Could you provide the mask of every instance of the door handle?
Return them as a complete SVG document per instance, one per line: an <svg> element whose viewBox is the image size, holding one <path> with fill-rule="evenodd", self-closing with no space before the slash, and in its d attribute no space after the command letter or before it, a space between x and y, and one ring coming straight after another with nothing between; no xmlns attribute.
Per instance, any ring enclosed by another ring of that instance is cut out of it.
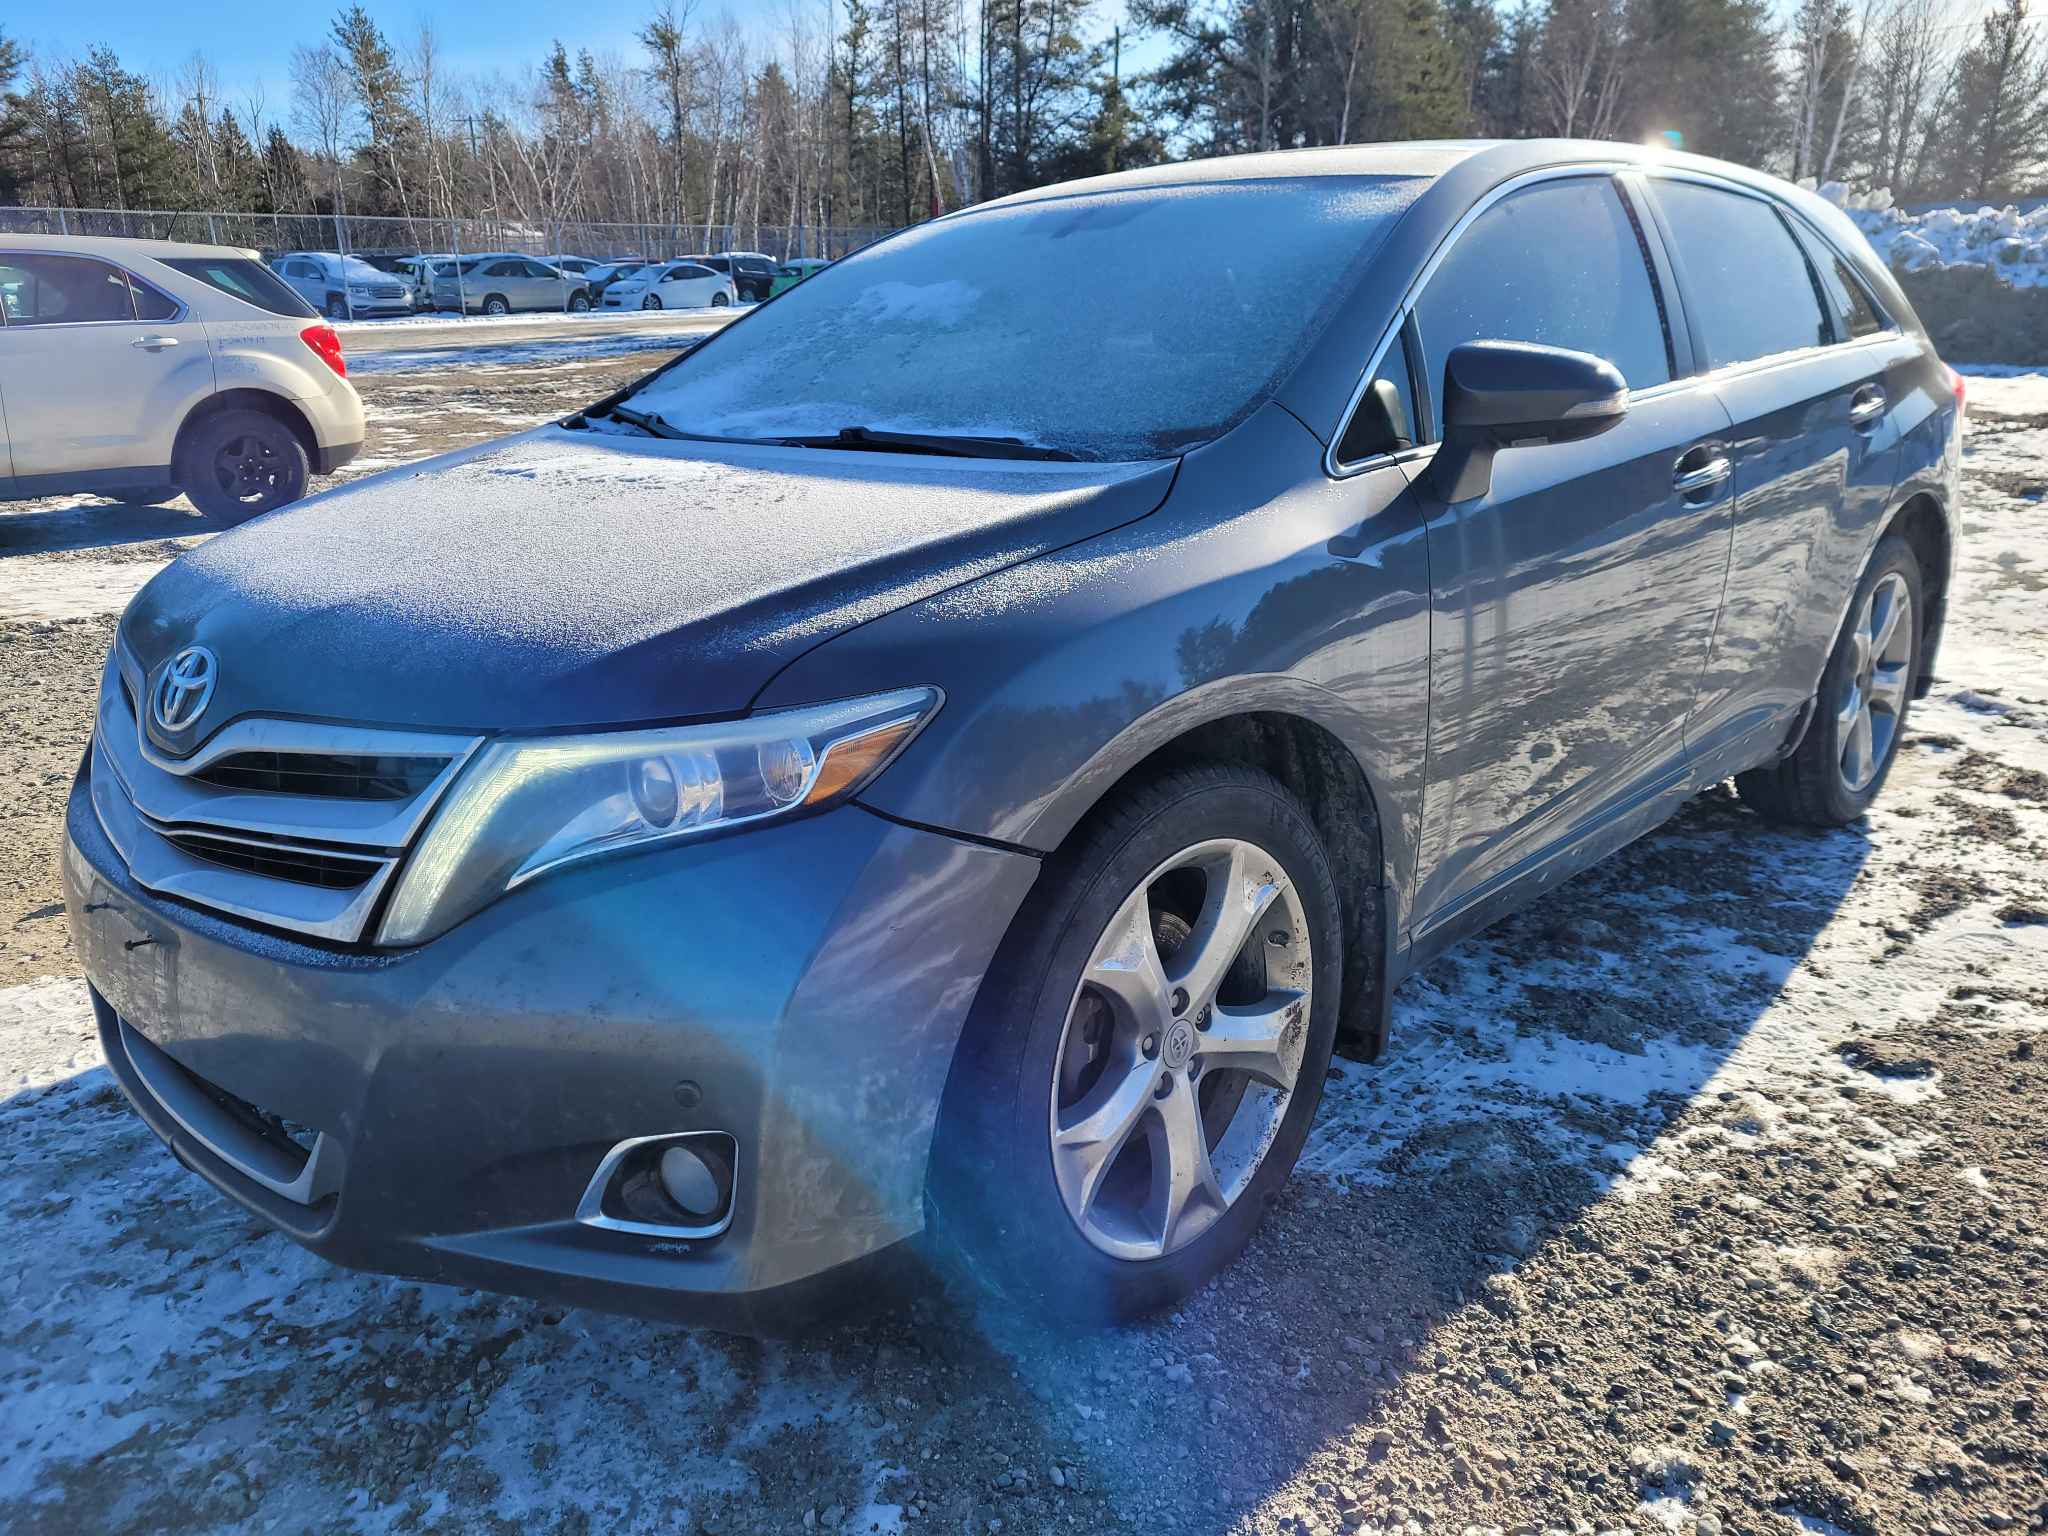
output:
<svg viewBox="0 0 2048 1536"><path fill-rule="evenodd" d="M1693 455L1689 454L1679 459L1673 481L1674 490L1682 497L1690 498L1712 489L1728 479L1733 471L1730 461L1722 456L1711 457L1691 468L1685 467Z"/></svg>
<svg viewBox="0 0 2048 1536"><path fill-rule="evenodd" d="M177 337L159 335L148 335L134 339L131 343L133 347L153 352L180 345Z"/></svg>
<svg viewBox="0 0 2048 1536"><path fill-rule="evenodd" d="M1856 391L1851 401L1849 416L1852 425L1862 431L1874 428L1885 409L1887 402L1884 390L1876 385L1867 385Z"/></svg>

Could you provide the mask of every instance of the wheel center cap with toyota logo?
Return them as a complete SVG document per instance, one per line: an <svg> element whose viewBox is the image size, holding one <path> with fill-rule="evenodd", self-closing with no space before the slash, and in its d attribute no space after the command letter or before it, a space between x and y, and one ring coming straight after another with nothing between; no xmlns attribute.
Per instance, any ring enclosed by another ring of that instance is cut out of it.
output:
<svg viewBox="0 0 2048 1536"><path fill-rule="evenodd" d="M1195 1053L1195 1032L1186 1020L1176 1022L1167 1032L1162 1049L1162 1056L1165 1064L1169 1069L1178 1070L1186 1066Z"/></svg>
<svg viewBox="0 0 2048 1536"><path fill-rule="evenodd" d="M219 669L215 655L207 647L194 645L181 650L159 676L152 694L151 708L154 722L161 731L174 735L185 731L197 722L210 704L217 682Z"/></svg>

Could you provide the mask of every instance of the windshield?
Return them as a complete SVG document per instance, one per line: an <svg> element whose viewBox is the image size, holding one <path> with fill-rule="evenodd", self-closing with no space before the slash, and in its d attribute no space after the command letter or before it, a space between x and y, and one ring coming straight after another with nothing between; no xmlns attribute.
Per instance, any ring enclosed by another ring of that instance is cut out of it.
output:
<svg viewBox="0 0 2048 1536"><path fill-rule="evenodd" d="M644 384L631 405L681 432L744 438L829 435L849 426L933 434L1007 437L1097 460L1167 456L1219 435L1261 405L1316 336L1353 275L1426 183L1420 179L1314 177L1103 192L980 210L916 227L825 268Z"/></svg>
<svg viewBox="0 0 2048 1536"><path fill-rule="evenodd" d="M343 261L343 269L348 279L356 281L368 281L381 279L390 275L359 258L346 256Z"/></svg>

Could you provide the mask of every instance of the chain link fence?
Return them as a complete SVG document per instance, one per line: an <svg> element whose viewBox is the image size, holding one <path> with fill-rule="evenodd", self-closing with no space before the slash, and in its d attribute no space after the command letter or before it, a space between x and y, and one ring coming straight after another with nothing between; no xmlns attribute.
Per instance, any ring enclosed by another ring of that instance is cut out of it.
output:
<svg viewBox="0 0 2048 1536"><path fill-rule="evenodd" d="M835 259L890 232L888 226L828 226L777 224L632 223L565 221L534 222L503 218L440 219L318 214L270 214L224 211L107 210L48 207L0 207L0 233L110 236L174 240L258 249L266 260L291 251L331 251L371 258L435 254L516 253L537 258L581 257L599 261L632 258L651 260L734 251L758 252L780 262L804 257Z"/></svg>

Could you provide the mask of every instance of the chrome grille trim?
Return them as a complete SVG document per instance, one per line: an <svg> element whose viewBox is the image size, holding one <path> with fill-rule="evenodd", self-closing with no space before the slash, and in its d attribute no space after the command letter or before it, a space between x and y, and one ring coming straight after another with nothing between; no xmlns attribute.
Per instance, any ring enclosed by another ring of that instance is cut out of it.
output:
<svg viewBox="0 0 2048 1536"><path fill-rule="evenodd" d="M139 715L141 671L118 641L102 681L89 767L91 801L102 828L136 881L145 888L261 924L344 944L360 941L401 860L450 783L484 738L263 718L237 719L186 759L167 758L148 745ZM440 757L447 764L423 789L406 799L358 799L216 786L194 777L208 765L234 753ZM362 864L366 874L358 885L315 883L233 867L178 845L179 834L305 858Z"/></svg>

